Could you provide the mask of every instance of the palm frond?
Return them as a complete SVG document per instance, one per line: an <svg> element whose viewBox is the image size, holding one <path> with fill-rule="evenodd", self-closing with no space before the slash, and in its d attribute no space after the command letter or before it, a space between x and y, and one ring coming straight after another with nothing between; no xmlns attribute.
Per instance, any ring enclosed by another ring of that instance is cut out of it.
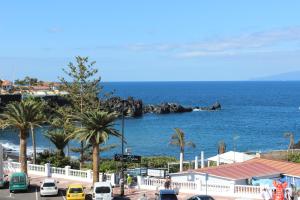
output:
<svg viewBox="0 0 300 200"><path fill-rule="evenodd" d="M76 115L71 115L69 116L72 121L77 125L79 124L81 126L76 128L76 129L73 133L68 136L68 138L71 138L76 139L82 142L99 144L104 143L108 140L110 136L114 136L120 138L121 138L121 134L114 128L114 122L118 116L114 113L110 113L102 111L94 110L90 111L87 111L83 113Z"/></svg>

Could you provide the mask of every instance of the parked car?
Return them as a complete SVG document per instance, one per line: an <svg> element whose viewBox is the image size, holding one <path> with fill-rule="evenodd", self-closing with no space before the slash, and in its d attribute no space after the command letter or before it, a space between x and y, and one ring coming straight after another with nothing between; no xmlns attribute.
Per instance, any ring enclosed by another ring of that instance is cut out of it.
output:
<svg viewBox="0 0 300 200"><path fill-rule="evenodd" d="M30 184L30 182L28 176L23 172L16 172L18 173L13 173L10 178L9 187L10 194L11 193L17 191L28 191Z"/></svg>
<svg viewBox="0 0 300 200"><path fill-rule="evenodd" d="M163 190L160 190L159 193L156 194L156 200L178 200L177 198L177 194L175 190L172 190L167 189Z"/></svg>
<svg viewBox="0 0 300 200"><path fill-rule="evenodd" d="M214 198L208 195L196 195L194 196L189 198L188 200L216 200Z"/></svg>
<svg viewBox="0 0 300 200"><path fill-rule="evenodd" d="M93 186L93 200L111 200L113 199L113 195L111 183L107 182L95 182Z"/></svg>
<svg viewBox="0 0 300 200"><path fill-rule="evenodd" d="M45 179L42 183L40 187L40 194L41 198L43 196L57 196L59 191L56 183L60 183L58 182L53 179Z"/></svg>
<svg viewBox="0 0 300 200"><path fill-rule="evenodd" d="M80 184L70 184L68 188L66 194L66 199L69 200L85 200L85 198L84 187Z"/></svg>
<svg viewBox="0 0 300 200"><path fill-rule="evenodd" d="M2 188L6 186L8 182L8 176L3 174L3 177L0 177L0 188Z"/></svg>

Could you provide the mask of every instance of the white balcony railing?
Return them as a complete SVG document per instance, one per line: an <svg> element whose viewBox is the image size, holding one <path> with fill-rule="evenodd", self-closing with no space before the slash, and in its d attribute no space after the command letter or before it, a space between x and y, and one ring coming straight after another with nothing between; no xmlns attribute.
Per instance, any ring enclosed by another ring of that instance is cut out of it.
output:
<svg viewBox="0 0 300 200"><path fill-rule="evenodd" d="M64 168L52 167L48 163L44 165L37 165L28 163L27 165L28 169L28 174L50 177L61 178L86 182L92 182L92 171L90 170L79 170L71 169L69 165ZM6 173L20 172L21 167L20 163L16 162L4 161L3 164L3 168L5 172ZM111 182L113 184L111 185L115 185L115 177L111 174L105 174L106 180ZM102 174L100 174L100 178L102 178Z"/></svg>
<svg viewBox="0 0 300 200"><path fill-rule="evenodd" d="M261 198L260 193L261 195L261 188L257 186L241 185L225 184L211 183L207 184L192 182L184 181L186 182L176 182L172 181L171 184L171 188L176 190L179 192L195 194L206 194L206 192L209 194L213 195L217 195L235 197L249 198L254 199L259 199ZM158 190L164 188L165 179L146 178L143 178L141 177L138 179L139 183L139 187L142 189L154 190Z"/></svg>

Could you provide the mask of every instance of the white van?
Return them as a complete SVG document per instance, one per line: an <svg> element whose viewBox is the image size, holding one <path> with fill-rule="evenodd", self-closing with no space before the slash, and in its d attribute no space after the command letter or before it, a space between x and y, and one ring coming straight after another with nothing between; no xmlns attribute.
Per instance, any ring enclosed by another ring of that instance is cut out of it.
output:
<svg viewBox="0 0 300 200"><path fill-rule="evenodd" d="M113 194L112 187L110 183L111 182L95 182L93 188L93 200L112 200L113 198Z"/></svg>

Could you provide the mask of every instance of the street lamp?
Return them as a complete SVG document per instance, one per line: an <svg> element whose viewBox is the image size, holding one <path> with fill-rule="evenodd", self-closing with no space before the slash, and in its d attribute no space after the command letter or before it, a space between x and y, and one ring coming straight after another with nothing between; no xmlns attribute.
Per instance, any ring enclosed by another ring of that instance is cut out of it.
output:
<svg viewBox="0 0 300 200"><path fill-rule="evenodd" d="M124 153L124 120L125 122L124 118L124 114L125 110L124 112L125 109L124 108L125 100L122 100L122 132L121 130L122 138L121 136L122 140L122 147L121 145L122 151L121 167L121 190L120 192L121 196L124 196L124 163L123 159Z"/></svg>
<svg viewBox="0 0 300 200"><path fill-rule="evenodd" d="M234 164L236 160L235 156L236 148L236 140L238 140L240 136L238 135L234 135L233 139L233 143L234 155Z"/></svg>

